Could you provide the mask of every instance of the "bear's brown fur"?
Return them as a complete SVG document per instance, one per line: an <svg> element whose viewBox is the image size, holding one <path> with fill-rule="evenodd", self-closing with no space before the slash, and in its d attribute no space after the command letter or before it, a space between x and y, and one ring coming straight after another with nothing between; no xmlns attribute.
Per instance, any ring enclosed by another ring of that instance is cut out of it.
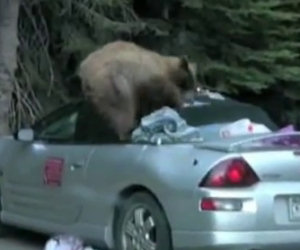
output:
<svg viewBox="0 0 300 250"><path fill-rule="evenodd" d="M182 100L182 94L194 88L196 70L195 65L188 63L186 59L173 56L164 56L152 51L148 50L130 42L120 41L116 41L108 44L97 50L91 53L84 59L80 65L78 74L81 79L83 92L86 97L96 108L98 113L106 117L114 129L121 138L125 138L128 134L137 124L141 117L150 113L156 109L166 106L176 108L180 107Z"/></svg>

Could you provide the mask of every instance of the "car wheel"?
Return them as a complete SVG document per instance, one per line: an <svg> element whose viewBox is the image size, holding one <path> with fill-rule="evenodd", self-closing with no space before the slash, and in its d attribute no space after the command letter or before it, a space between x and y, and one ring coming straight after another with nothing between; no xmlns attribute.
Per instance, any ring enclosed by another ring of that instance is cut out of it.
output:
<svg viewBox="0 0 300 250"><path fill-rule="evenodd" d="M145 193L136 193L122 203L120 207L115 226L115 247L119 250L171 250L171 236L166 216L155 200L149 195Z"/></svg>

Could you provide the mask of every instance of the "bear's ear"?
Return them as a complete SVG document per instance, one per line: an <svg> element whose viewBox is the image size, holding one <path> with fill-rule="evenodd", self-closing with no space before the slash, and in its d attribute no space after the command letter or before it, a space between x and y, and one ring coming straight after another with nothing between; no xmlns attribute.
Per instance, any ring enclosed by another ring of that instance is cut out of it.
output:
<svg viewBox="0 0 300 250"><path fill-rule="evenodd" d="M181 56L180 59L180 68L181 68L187 71L189 70L189 60L187 55L183 55L185 56Z"/></svg>

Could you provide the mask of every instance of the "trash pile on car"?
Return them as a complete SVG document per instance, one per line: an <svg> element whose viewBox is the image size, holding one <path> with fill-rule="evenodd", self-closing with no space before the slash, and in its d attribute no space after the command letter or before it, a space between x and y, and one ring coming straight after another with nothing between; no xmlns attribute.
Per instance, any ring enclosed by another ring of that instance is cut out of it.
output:
<svg viewBox="0 0 300 250"><path fill-rule="evenodd" d="M148 142L156 144L160 144L182 142L187 142L185 141L194 142L198 142L203 140L200 130L194 127L188 126L185 120L181 118L179 114L175 110L168 107L163 107L147 116L143 117L141 121L140 126L135 129L132 134L132 141L137 142Z"/></svg>
<svg viewBox="0 0 300 250"><path fill-rule="evenodd" d="M169 107L163 107L142 118L139 126L132 132L131 137L132 142L137 143L147 143L160 145L161 144L181 143L190 142L200 142L212 139L224 139L239 136L254 134L264 134L274 132L263 124L256 123L247 118L239 119L235 121L227 123L218 123L199 126L195 127L189 126L185 120L181 117L177 111ZM217 93L211 92L207 94L211 99L226 100L223 96ZM279 133L295 132L294 127L290 125L277 131ZM184 106L195 106L210 105L204 102L199 102L193 100L193 102L188 103Z"/></svg>
<svg viewBox="0 0 300 250"><path fill-rule="evenodd" d="M265 126L265 125L252 122L246 118L227 124L214 124L196 127L189 126L183 118L175 110L168 107L164 107L147 116L143 117L139 126L133 132L131 138L133 142L140 143L144 143L146 142L156 144L163 144L185 142L201 142L209 137L229 138L230 137L249 134L268 133L272 131Z"/></svg>

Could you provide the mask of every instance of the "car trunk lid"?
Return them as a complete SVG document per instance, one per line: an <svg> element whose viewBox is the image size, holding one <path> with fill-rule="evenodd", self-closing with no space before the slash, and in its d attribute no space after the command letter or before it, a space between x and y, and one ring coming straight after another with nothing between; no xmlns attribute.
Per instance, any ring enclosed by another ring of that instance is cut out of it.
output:
<svg viewBox="0 0 300 250"><path fill-rule="evenodd" d="M245 159L258 176L261 181L300 181L300 133L295 132L281 134L279 133L272 133L247 137L238 137L228 140L224 140L217 142L209 142L201 146L214 150L237 154Z"/></svg>
<svg viewBox="0 0 300 250"><path fill-rule="evenodd" d="M200 144L196 145L196 147L205 148L213 150L221 151L226 152L249 152L266 151L289 150L295 150L300 151L300 132L281 133L277 133L273 133L259 134L253 135L239 136L226 139L210 140Z"/></svg>

